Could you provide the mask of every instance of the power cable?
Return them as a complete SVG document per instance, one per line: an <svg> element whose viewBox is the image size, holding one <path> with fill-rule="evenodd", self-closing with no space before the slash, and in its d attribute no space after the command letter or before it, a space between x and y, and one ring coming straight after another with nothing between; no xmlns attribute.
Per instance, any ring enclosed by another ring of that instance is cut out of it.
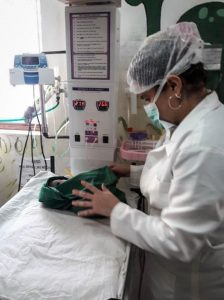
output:
<svg viewBox="0 0 224 300"><path fill-rule="evenodd" d="M39 123L40 133L40 143L41 151L44 161L45 167L45 171L47 171L47 163L46 158L44 153L43 144L42 131L42 127L39 119L37 110L35 100L34 102L34 107L35 113L35 117L37 117L38 125ZM34 86L33 88L33 95L34 93ZM35 95L34 98L35 99Z"/></svg>
<svg viewBox="0 0 224 300"><path fill-rule="evenodd" d="M21 158L20 171L19 178L18 191L20 191L21 187L22 172L23 166L24 157L27 144L29 138L30 130L30 125L29 128L26 138L25 144L23 150L22 156Z"/></svg>
<svg viewBox="0 0 224 300"><path fill-rule="evenodd" d="M34 161L33 150L33 137L32 132L32 128L31 124L32 126L31 122L32 122L31 120L29 124L30 130L29 128L30 132L31 146L31 157L33 169L34 177L36 174L35 165Z"/></svg>

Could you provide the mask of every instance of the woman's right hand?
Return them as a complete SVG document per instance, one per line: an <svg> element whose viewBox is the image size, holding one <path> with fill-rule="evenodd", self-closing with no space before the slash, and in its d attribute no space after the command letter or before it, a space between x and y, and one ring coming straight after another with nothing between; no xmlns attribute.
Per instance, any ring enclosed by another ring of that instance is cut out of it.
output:
<svg viewBox="0 0 224 300"><path fill-rule="evenodd" d="M129 177L130 175L130 167L129 165L119 164L113 163L115 164L111 164L109 167L117 176L122 177Z"/></svg>

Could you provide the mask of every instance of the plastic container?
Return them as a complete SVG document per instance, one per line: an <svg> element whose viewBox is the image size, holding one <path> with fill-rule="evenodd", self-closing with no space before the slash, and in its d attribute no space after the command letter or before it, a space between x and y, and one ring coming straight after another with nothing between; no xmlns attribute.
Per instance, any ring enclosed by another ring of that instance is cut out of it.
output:
<svg viewBox="0 0 224 300"><path fill-rule="evenodd" d="M146 140L148 135L147 132L141 131L143 132L137 131L136 132L132 131L134 132L129 132L129 138L130 140L141 141Z"/></svg>
<svg viewBox="0 0 224 300"><path fill-rule="evenodd" d="M145 161L147 156L148 152L155 148L156 145L158 141L152 140L140 140L142 141L134 140L126 140L124 141L123 141L120 148L120 152L122 159L124 159L130 161Z"/></svg>

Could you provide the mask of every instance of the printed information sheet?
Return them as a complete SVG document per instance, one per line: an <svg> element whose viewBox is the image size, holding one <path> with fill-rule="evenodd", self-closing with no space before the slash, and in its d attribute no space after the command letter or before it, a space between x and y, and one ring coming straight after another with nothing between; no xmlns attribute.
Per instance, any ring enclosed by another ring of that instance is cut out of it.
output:
<svg viewBox="0 0 224 300"><path fill-rule="evenodd" d="M109 79L110 46L110 12L94 13L90 13L75 13L71 15L71 22L72 52L72 73L73 79Z"/></svg>

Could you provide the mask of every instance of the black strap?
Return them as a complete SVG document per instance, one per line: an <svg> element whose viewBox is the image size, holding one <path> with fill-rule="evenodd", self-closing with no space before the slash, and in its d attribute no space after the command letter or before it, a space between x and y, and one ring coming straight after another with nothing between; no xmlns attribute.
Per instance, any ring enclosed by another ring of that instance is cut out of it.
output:
<svg viewBox="0 0 224 300"><path fill-rule="evenodd" d="M138 197L137 209L143 212L145 212L145 198L142 194L139 188L131 188L130 190L138 194L139 198Z"/></svg>

